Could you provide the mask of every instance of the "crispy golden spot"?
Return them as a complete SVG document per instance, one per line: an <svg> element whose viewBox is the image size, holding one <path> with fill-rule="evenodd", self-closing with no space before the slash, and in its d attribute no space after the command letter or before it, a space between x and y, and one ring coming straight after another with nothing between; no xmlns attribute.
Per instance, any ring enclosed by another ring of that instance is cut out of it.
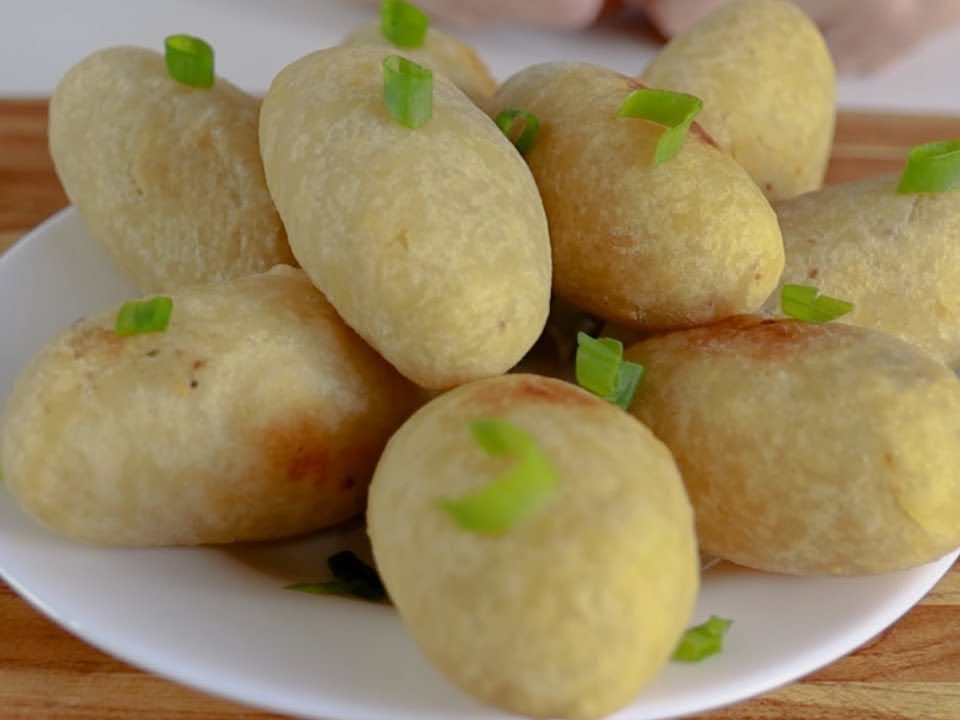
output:
<svg viewBox="0 0 960 720"><path fill-rule="evenodd" d="M495 384L485 389L484 393L475 397L478 406L486 413L496 414L515 406L525 404L534 404L589 407L603 404L603 402L587 392L569 383L551 378L533 375L526 375L513 382Z"/></svg>
<svg viewBox="0 0 960 720"><path fill-rule="evenodd" d="M290 421L274 424L261 429L257 442L263 456L268 474L288 479L292 482L322 484L326 482L330 468L327 430L311 417L305 415Z"/></svg>
<svg viewBox="0 0 960 720"><path fill-rule="evenodd" d="M705 143L719 150L720 146L699 123L695 121L691 126L690 133L695 137Z"/></svg>
<svg viewBox="0 0 960 720"><path fill-rule="evenodd" d="M115 360L121 357L124 345L124 339L112 331L97 325L87 325L70 338L69 343L75 359L80 359L88 355L93 354L108 360Z"/></svg>
<svg viewBox="0 0 960 720"><path fill-rule="evenodd" d="M761 360L780 359L805 352L813 344L837 335L834 327L828 324L806 323L791 319L764 319L751 315L741 315L727 319L715 324L679 333L688 348L694 351L715 354L738 354Z"/></svg>

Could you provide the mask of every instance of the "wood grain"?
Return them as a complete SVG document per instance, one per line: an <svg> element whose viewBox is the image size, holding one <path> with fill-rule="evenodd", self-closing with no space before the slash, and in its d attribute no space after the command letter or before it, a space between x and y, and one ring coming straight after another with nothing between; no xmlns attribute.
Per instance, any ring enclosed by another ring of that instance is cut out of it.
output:
<svg viewBox="0 0 960 720"><path fill-rule="evenodd" d="M957 720L960 716L960 568L955 567L921 604L862 649L801 681L748 702L701 716L697 720ZM36 720L58 718L73 720L137 719L154 720L267 720L278 716L257 712L174 684L138 671L99 652L45 619L0 582L0 720ZM46 104L29 101L0 101L0 253L23 233L68 203L55 176L46 146ZM920 117L850 113L839 117L834 153L828 172L828 183L900 170L906 149L920 142L960 136L960 118Z"/></svg>

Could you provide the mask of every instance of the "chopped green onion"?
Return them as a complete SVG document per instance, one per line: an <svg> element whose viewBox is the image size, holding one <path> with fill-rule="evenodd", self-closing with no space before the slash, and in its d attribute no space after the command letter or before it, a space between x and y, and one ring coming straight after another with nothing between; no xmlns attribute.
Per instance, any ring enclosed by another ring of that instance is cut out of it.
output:
<svg viewBox="0 0 960 720"><path fill-rule="evenodd" d="M624 409L628 409L645 374L645 368L641 365L623 360L623 346L620 341L610 338L594 338L580 331L577 336L578 345L575 368L576 380L580 386L601 398L615 404Z"/></svg>
<svg viewBox="0 0 960 720"><path fill-rule="evenodd" d="M532 437L521 429L501 419L488 419L470 422L471 432L484 451L493 456L513 455L517 461L511 469L489 484L456 500L443 500L438 503L440 508L449 513L460 527L479 533L496 533L503 532L520 520L536 512L553 496L559 483L559 477Z"/></svg>
<svg viewBox="0 0 960 720"><path fill-rule="evenodd" d="M167 329L172 314L173 300L168 297L161 296L143 301L130 301L123 304L120 309L116 319L115 334L122 336L127 336L145 333L162 332Z"/></svg>
<svg viewBox="0 0 960 720"><path fill-rule="evenodd" d="M686 631L673 655L674 660L684 662L697 662L723 651L724 637L732 625L733 621L712 616L707 622Z"/></svg>
<svg viewBox="0 0 960 720"><path fill-rule="evenodd" d="M536 445L532 437L511 424L500 419L479 419L470 423L470 431L474 438L484 451L493 456L499 456L512 454L517 455L536 449Z"/></svg>
<svg viewBox="0 0 960 720"><path fill-rule="evenodd" d="M619 367L622 358L623 348L622 343L617 340L609 338L594 338L583 332L578 332L577 337L578 346L575 371L577 383L582 387L603 398L612 397L616 390Z"/></svg>
<svg viewBox="0 0 960 720"><path fill-rule="evenodd" d="M381 19L381 32L390 42L396 46L404 48L415 48L423 45L429 25L429 17L419 8L411 3L400 0L384 0L381 5L380 13Z"/></svg>
<svg viewBox="0 0 960 720"><path fill-rule="evenodd" d="M617 387L616 392L612 401L621 408L627 410L632 403L640 384L645 376L646 371L644 366L633 362L625 361L620 363L618 377Z"/></svg>
<svg viewBox="0 0 960 720"><path fill-rule="evenodd" d="M428 69L403 57L393 55L383 59L384 79L384 101L387 109L392 118L402 125L414 129L421 127L431 119L433 104L433 73Z"/></svg>
<svg viewBox="0 0 960 720"><path fill-rule="evenodd" d="M806 322L822 323L831 321L851 312L855 308L852 303L822 295L818 296L817 288L810 286L791 284L785 284L781 291L781 307L784 313L790 317Z"/></svg>
<svg viewBox="0 0 960 720"><path fill-rule="evenodd" d="M540 123L538 117L532 113L521 109L507 109L498 114L495 120L497 125L522 155L526 155L531 148L538 132ZM516 130L519 125L521 129L518 136Z"/></svg>
<svg viewBox="0 0 960 720"><path fill-rule="evenodd" d="M693 120L703 107L702 101L695 96L667 90L648 88L641 88L629 94L619 110L619 116L645 119L666 127L659 140L654 153L652 164L656 166L672 158L680 151Z"/></svg>
<svg viewBox="0 0 960 720"><path fill-rule="evenodd" d="M351 551L343 551L328 558L327 563L329 569L336 579L328 582L314 583L298 583L286 586L286 589L316 594L351 596L372 601L381 601L387 598L386 590L376 570L363 562Z"/></svg>
<svg viewBox="0 0 960 720"><path fill-rule="evenodd" d="M211 46L203 39L183 34L177 34L164 38L166 66L171 77L175 80L183 84L199 88L210 88L214 83L214 52Z"/></svg>
<svg viewBox="0 0 960 720"><path fill-rule="evenodd" d="M960 140L933 142L917 146L910 150L897 190L900 193L938 193L960 187Z"/></svg>

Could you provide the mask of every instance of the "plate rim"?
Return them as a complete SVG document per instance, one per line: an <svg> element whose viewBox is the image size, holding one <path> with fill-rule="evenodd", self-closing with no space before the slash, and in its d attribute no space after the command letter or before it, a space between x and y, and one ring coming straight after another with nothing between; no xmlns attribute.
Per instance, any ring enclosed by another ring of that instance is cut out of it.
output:
<svg viewBox="0 0 960 720"><path fill-rule="evenodd" d="M349 710L345 707L305 708L298 698L283 699L269 696L272 691L227 680L223 672L205 680L192 677L187 671L179 672L163 658L152 659L148 650L141 651L130 643L124 644L70 618L71 612L59 601L51 602L39 596L4 563L0 563L0 575L16 594L42 615L76 638L115 659L139 670L207 695L267 712L290 714L307 718L336 718L340 720L369 720L355 707ZM735 683L730 683L728 692L716 694L709 704L672 711L668 715L656 716L665 719L713 711L745 701L797 681L849 655L896 623L922 600L950 572L960 553L958 549L921 568L925 569L924 582L913 581L908 590L901 590L896 605L873 612L873 622L857 628L857 632L818 646L817 652L809 651L800 658L816 655L818 660L804 664L795 657L791 662L774 665L763 673L761 682L753 682L746 693ZM22 235L0 257L0 269L16 263L32 242L65 222L84 222L75 207L68 205ZM409 717L410 710L397 709L397 717ZM489 713L504 713L496 708L489 708ZM830 646L829 652L822 651L825 644Z"/></svg>

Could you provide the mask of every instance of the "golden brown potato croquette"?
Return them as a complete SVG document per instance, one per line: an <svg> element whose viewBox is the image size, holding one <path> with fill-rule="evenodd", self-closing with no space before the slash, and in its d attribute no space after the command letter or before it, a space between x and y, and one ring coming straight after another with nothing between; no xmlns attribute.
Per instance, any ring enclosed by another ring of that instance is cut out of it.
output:
<svg viewBox="0 0 960 720"><path fill-rule="evenodd" d="M560 62L535 65L507 79L496 97L495 110L518 108L537 114L541 125L527 160L540 189L550 225L554 267L554 290L559 296L603 318L640 329L657 330L694 326L758 309L776 285L783 266L782 242L773 209L745 171L694 124L679 154L656 167L650 161L664 128L647 120L617 116L626 96L641 86L635 81L608 69L581 63Z"/></svg>
<svg viewBox="0 0 960 720"><path fill-rule="evenodd" d="M427 388L442 389L507 371L521 359L543 330L549 307L551 267L547 223L535 183L519 154L492 121L443 75L433 76L433 119L415 130L394 121L385 106L382 62L390 50L363 46L333 48L308 55L281 71L265 98L261 115L261 144L268 185L286 226L297 260L346 321L405 376Z"/></svg>
<svg viewBox="0 0 960 720"><path fill-rule="evenodd" d="M454 683L486 703L535 717L599 718L627 704L665 665L689 619L698 587L698 556L690 507L672 456L647 428L619 409L562 380L516 374L472 383L434 399L406 422L390 441L373 477L367 517L376 563L396 608L425 655ZM462 528L436 504L443 499L458 498L492 482L516 461L486 454L470 433L469 422L490 417L506 420L532 436L559 476L558 490L539 511L518 521L499 535L483 535Z"/></svg>
<svg viewBox="0 0 960 720"><path fill-rule="evenodd" d="M50 102L49 141L51 155L65 192L95 236L142 292L168 291L187 285L238 277L265 271L278 264L294 262L279 216L266 188L257 135L259 101L218 77L211 89L197 89L177 82L168 74L162 54L141 48L117 47L95 52L72 68L60 82Z"/></svg>
<svg viewBox="0 0 960 720"><path fill-rule="evenodd" d="M827 188L775 204L782 229L786 253L786 266L780 283L814 285L824 294L854 303L854 310L838 321L880 330L913 342L954 368L960 363L960 191L926 194L897 194L897 177L890 176L866 179ZM775 312L779 304L779 292L769 299L766 310Z"/></svg>
<svg viewBox="0 0 960 720"><path fill-rule="evenodd" d="M960 545L960 382L949 369L912 344L878 332L842 324L814 324L749 316L646 340L630 348L624 356L647 367L647 375L630 409L673 451L696 511L698 536L704 551L750 567L783 573L850 575L891 571L932 561Z"/></svg>
<svg viewBox="0 0 960 720"><path fill-rule="evenodd" d="M114 333L115 307L69 326L39 352L20 376L7 403L0 434L5 485L27 513L54 530L81 541L118 546L187 545L269 539L299 534L339 522L363 512L368 482L386 439L419 403L419 391L399 375L346 326L301 271L281 266L265 274L177 291L167 331L122 337Z"/></svg>
<svg viewBox="0 0 960 720"><path fill-rule="evenodd" d="M795 5L785 0L738 0L725 5L670 42L641 75L641 80L651 86L694 94L703 100L704 108L698 120L723 149L741 164L770 199L788 198L821 187L833 139L836 109L835 71L830 53L816 25Z"/></svg>

